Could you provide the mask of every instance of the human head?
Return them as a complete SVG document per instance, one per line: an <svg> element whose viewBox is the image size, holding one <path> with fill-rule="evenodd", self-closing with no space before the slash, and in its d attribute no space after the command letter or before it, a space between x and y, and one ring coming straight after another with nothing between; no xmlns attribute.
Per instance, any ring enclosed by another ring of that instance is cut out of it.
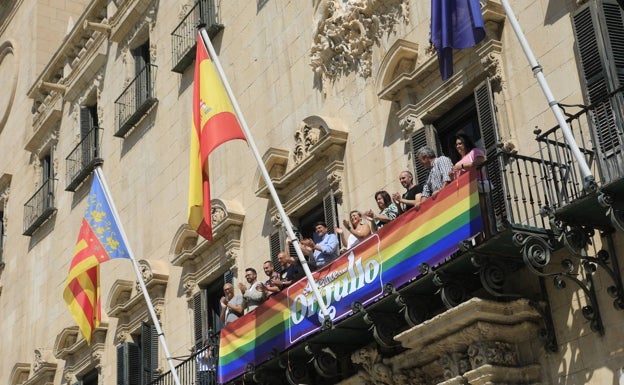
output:
<svg viewBox="0 0 624 385"><path fill-rule="evenodd" d="M263 270L268 277L272 277L271 276L274 271L273 261L268 260L263 263Z"/></svg>
<svg viewBox="0 0 624 385"><path fill-rule="evenodd" d="M286 253L282 251L278 253L277 258L280 264L284 267L288 267L289 263L289 259L290 259Z"/></svg>
<svg viewBox="0 0 624 385"><path fill-rule="evenodd" d="M234 297L234 288L232 284L230 283L226 283L223 287L224 294L227 299L229 300Z"/></svg>
<svg viewBox="0 0 624 385"><path fill-rule="evenodd" d="M315 233L320 237L323 237L328 232L327 225L325 222L321 221L317 222L316 221L314 228Z"/></svg>
<svg viewBox="0 0 624 385"><path fill-rule="evenodd" d="M401 172L399 176L399 180L401 184L404 188L409 189L413 184L413 175L409 170L405 170Z"/></svg>
<svg viewBox="0 0 624 385"><path fill-rule="evenodd" d="M458 133L460 134L455 135L455 148L460 155L463 156L472 150L475 146L474 142L466 135L462 133Z"/></svg>
<svg viewBox="0 0 624 385"><path fill-rule="evenodd" d="M426 168L431 168L432 162L436 157L436 154L432 147L426 146L425 146L420 148L417 152L417 156L419 160L425 167Z"/></svg>
<svg viewBox="0 0 624 385"><path fill-rule="evenodd" d="M360 211L356 210L352 210L349 215L351 224L354 228L361 222L362 218L362 214Z"/></svg>
<svg viewBox="0 0 624 385"><path fill-rule="evenodd" d="M257 273L255 269L253 268L246 268L245 271L245 277L247 281L249 284L253 284L256 281L257 277Z"/></svg>
<svg viewBox="0 0 624 385"><path fill-rule="evenodd" d="M374 196L375 199L379 208L383 210L391 204L391 198L388 192L384 191L385 190L380 190L375 193Z"/></svg>

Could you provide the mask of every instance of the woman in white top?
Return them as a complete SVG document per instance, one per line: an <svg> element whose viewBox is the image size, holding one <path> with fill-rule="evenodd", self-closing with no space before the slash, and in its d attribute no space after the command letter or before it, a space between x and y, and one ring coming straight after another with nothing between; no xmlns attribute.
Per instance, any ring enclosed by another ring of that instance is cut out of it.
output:
<svg viewBox="0 0 624 385"><path fill-rule="evenodd" d="M357 210L352 210L350 213L350 223L346 219L342 221L344 226L349 233L348 238L346 232L342 228L338 227L335 228L335 232L340 235L342 241L349 250L363 239L369 236L372 232L370 225L367 221L363 219L362 213Z"/></svg>

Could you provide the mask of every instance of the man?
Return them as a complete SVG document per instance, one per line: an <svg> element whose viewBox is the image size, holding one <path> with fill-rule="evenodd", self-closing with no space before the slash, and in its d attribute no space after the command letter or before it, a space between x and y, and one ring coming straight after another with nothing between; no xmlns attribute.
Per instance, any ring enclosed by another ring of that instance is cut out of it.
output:
<svg viewBox="0 0 624 385"><path fill-rule="evenodd" d="M243 297L240 295L234 296L234 286L230 283L226 283L223 287L224 295L221 299L221 306L220 319L224 326L237 319L243 315Z"/></svg>
<svg viewBox="0 0 624 385"><path fill-rule="evenodd" d="M392 198L397 207L399 215L413 207L418 202L420 202L421 198L421 194L423 189L423 185L416 185L414 182L413 174L409 171L406 170L401 172L399 176L399 180L401 184L407 191L402 195L397 192L392 195Z"/></svg>
<svg viewBox="0 0 624 385"><path fill-rule="evenodd" d="M308 256L313 258L317 269L327 264L338 256L338 237L334 234L329 234L327 226L325 222L320 221L315 224L314 230L315 232L314 239L309 242L304 243L303 240L300 245L303 253L308 255Z"/></svg>
<svg viewBox="0 0 624 385"><path fill-rule="evenodd" d="M418 158L425 168L430 169L428 177L423 187L421 200L413 206L419 208L421 202L428 198L435 199L442 188L451 181L449 174L453 167L451 159L445 156L441 156L437 157L435 151L430 147L426 146L419 149L417 153Z"/></svg>
<svg viewBox="0 0 624 385"><path fill-rule="evenodd" d="M278 260L282 267L282 272L279 278L275 278L271 279L271 284L278 286L280 290L285 288L289 286L294 282L304 276L304 274L300 264L291 262L292 260L286 252L283 251L278 254Z"/></svg>
<svg viewBox="0 0 624 385"><path fill-rule="evenodd" d="M245 278L249 285L249 290L244 283L240 282L239 287L244 299L244 314L246 314L258 307L262 303L265 298L265 292L263 288L263 284L259 282L256 282L257 278L257 273L255 269L251 268L245 268Z"/></svg>
<svg viewBox="0 0 624 385"><path fill-rule="evenodd" d="M209 339L204 340L204 345L202 349L196 357L198 375L198 379L199 385L211 385L215 384L216 378L216 358L214 353L215 347L211 344Z"/></svg>
<svg viewBox="0 0 624 385"><path fill-rule="evenodd" d="M275 293L280 291L280 288L272 283L272 279L279 279L280 276L279 273L274 271L273 261L268 260L263 263L263 270L268 278L264 283L263 287L266 292L266 297L270 296Z"/></svg>

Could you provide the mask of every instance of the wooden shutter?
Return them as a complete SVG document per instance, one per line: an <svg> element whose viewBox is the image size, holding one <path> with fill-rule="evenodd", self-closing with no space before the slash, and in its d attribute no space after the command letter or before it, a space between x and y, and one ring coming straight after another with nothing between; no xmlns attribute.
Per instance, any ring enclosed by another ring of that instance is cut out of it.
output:
<svg viewBox="0 0 624 385"><path fill-rule="evenodd" d="M583 83L586 100L595 107L590 111L590 122L593 127L591 131L592 138L597 150L599 168L603 182L608 183L620 173L616 172L620 167L618 158L613 156L622 151L624 139L621 134L624 128L624 101L621 94L609 99L610 94L624 85L624 12L615 0L604 0L589 3L579 9L573 16L573 24L576 41L576 47L580 63L581 79Z"/></svg>
<svg viewBox="0 0 624 385"><path fill-rule="evenodd" d="M133 343L125 343L117 346L117 385L141 385L140 350L138 345Z"/></svg>
<svg viewBox="0 0 624 385"><path fill-rule="evenodd" d="M281 271L281 266L278 261L277 256L281 250L281 246L280 233L278 229L271 234L269 238L270 244L270 248L271 260L276 271Z"/></svg>
<svg viewBox="0 0 624 385"><path fill-rule="evenodd" d="M334 229L338 222L336 204L333 190L330 190L323 198L324 221L326 222L328 229L328 233L334 233Z"/></svg>
<svg viewBox="0 0 624 385"><path fill-rule="evenodd" d="M204 339L207 338L207 332L204 326L208 324L207 317L207 308L206 289L200 289L200 292L196 293L193 297L193 310L194 332L194 345L196 349L202 348Z"/></svg>
<svg viewBox="0 0 624 385"><path fill-rule="evenodd" d="M501 175L502 161L497 155L497 147L499 140L499 132L497 126L492 90L490 81L488 79L475 88L474 93L475 103L481 136L482 141L488 161L486 167L487 177L493 186L491 193L492 203L494 207L494 211L497 216L503 216L505 198Z"/></svg>
<svg viewBox="0 0 624 385"><path fill-rule="evenodd" d="M146 385L152 382L157 377L158 359L158 337L155 326L150 324L142 323L141 328L141 351L142 355L141 359L142 365L142 384Z"/></svg>
<svg viewBox="0 0 624 385"><path fill-rule="evenodd" d="M426 126L412 133L410 140L411 144L413 162L414 172L414 177L417 184L424 184L426 181L428 173L426 168L420 162L417 155L417 151L422 147L427 146Z"/></svg>

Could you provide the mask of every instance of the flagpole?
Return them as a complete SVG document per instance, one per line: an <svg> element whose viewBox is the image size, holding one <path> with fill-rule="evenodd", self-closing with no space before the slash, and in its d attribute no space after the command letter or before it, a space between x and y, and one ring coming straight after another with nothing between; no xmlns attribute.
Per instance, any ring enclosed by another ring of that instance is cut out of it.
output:
<svg viewBox="0 0 624 385"><path fill-rule="evenodd" d="M100 166L95 168L95 172L101 180L103 189L111 209L112 214L118 226L122 240L125 244L142 292L146 302L148 309L164 351L168 363L173 376L175 385L180 385L180 381L172 358L167 347L163 331L162 330L146 286L142 276L137 262L134 256L126 235L122 222L119 218L114 202Z"/></svg>
<svg viewBox="0 0 624 385"><path fill-rule="evenodd" d="M510 6L507 0L501 0L501 3L512 27L528 60L534 74L537 80L562 131L564 138L579 166L585 190L594 191L597 189L597 185L588 165L579 148L557 102L554 97L542 71L542 66L538 63Z"/></svg>
<svg viewBox="0 0 624 385"><path fill-rule="evenodd" d="M208 50L210 57L214 64L227 92L240 124L267 186L285 226L287 232L295 248L296 253L315 296L325 320L330 320L329 312L322 297L308 265L307 261L304 257L300 247L298 239L293 230L289 219L286 214L268 173L245 120L237 102L234 94L231 89L209 37L203 25L199 30L205 46Z"/></svg>

